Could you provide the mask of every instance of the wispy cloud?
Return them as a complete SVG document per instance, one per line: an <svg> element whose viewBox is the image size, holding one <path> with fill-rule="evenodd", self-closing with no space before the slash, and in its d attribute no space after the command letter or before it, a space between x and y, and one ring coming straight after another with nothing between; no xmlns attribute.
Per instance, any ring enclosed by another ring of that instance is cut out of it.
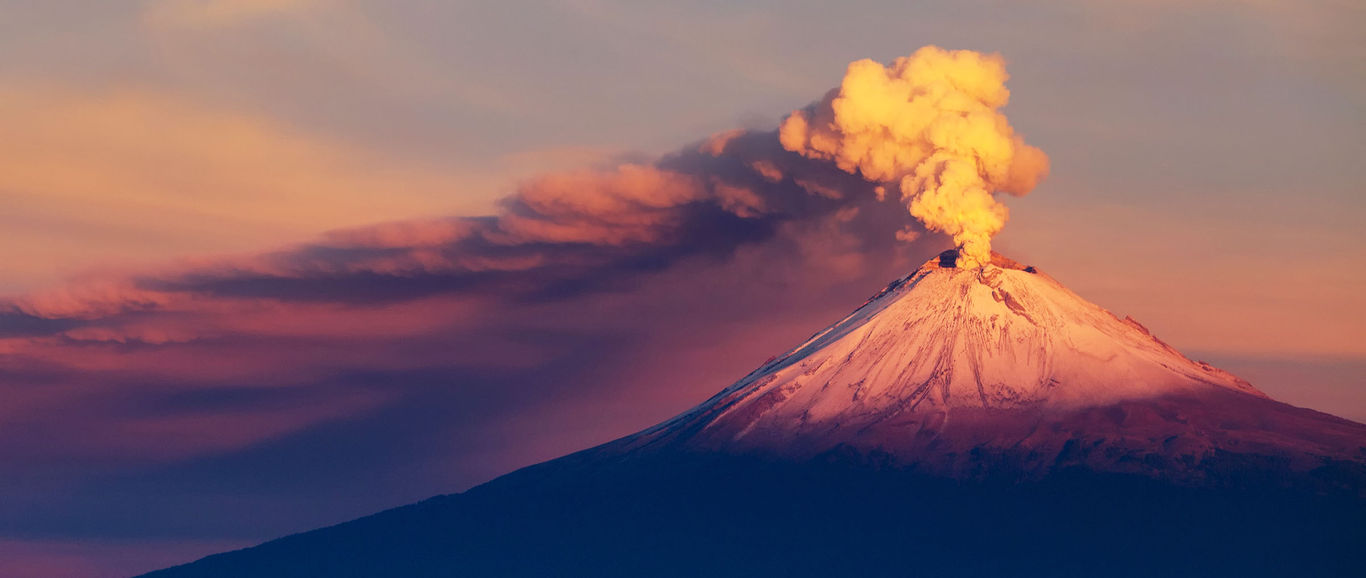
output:
<svg viewBox="0 0 1366 578"><path fill-rule="evenodd" d="M198 28L216 28L233 26L257 20L302 15L329 0L148 0L144 5L142 16L145 22L157 27Z"/></svg>
<svg viewBox="0 0 1366 578"><path fill-rule="evenodd" d="M309 133L267 117L200 105L165 93L133 89L81 92L52 87L0 88L0 120L8 135L0 145L0 202L30 223L42 214L42 227L7 226L0 254L12 279L53 279L78 267L247 248L305 238L320 230L457 209L495 190L501 174L471 175L401 159Z"/></svg>

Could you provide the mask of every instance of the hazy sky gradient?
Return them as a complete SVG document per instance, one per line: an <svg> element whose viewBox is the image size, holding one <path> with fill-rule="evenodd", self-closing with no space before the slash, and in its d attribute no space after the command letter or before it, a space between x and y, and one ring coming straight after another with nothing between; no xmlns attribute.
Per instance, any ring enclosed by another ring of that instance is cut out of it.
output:
<svg viewBox="0 0 1366 578"><path fill-rule="evenodd" d="M1089 300L1140 321L1180 350L1232 370L1282 400L1366 421L1366 135L1366 7L1351 1L917 2L490 2L311 0L172 0L101 2L0 0L0 294L46 304L128 302L128 277L201 285L154 315L127 314L51 341L26 341L55 327L49 317L0 316L0 387L11 402L1 410L0 513L0 574L123 575L467 487L513 468L622 435L685 409L854 307L889 280L940 248L941 237L898 248L888 234L899 226L863 199L778 207L784 191L735 172L738 163L782 158L755 143L716 162L695 154L659 168L708 176L702 194L726 211L675 216L725 241L659 239L642 252L619 252L610 244L554 257L579 269L533 269L535 277L488 281L516 298L437 275L396 287L365 280L294 288L334 291L313 303L289 299L280 283L402 263L449 263L429 250L453 239L447 217L495 214L499 198L554 188L537 176L635 162L648 166L731 128L771 131L787 113L820 98L859 57L887 61L927 44L1002 53L1008 62L1011 124L1052 158L1052 175L1028 197L1007 199L1013 214L995 249L1046 271ZM729 194L715 183L746 183L771 204L736 227ZM501 266L530 257L464 249ZM554 288L555 295L520 293L527 278ZM605 286L575 285L585 270ZM368 226L412 219L422 225Z"/></svg>

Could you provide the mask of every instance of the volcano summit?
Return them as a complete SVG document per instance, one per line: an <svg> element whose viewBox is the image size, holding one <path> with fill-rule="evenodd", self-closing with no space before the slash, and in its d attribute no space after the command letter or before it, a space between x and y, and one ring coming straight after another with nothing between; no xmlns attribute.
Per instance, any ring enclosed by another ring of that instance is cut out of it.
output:
<svg viewBox="0 0 1366 578"><path fill-rule="evenodd" d="M474 489L163 571L152 576L757 576L923 575L1094 576L1346 575L1366 567L1366 425L1277 402L1228 372L1186 358L1131 319L1121 319L1079 297L1045 274L995 254L981 267L959 268L959 254L950 250L889 286L843 319L677 418L611 443L509 474Z"/></svg>
<svg viewBox="0 0 1366 578"><path fill-rule="evenodd" d="M659 444L704 451L759 454L801 459L835 451L882 455L902 467L953 477L972 476L1002 468L1035 478L1055 469L1079 465L1098 471L1139 474L1195 482L1206 475L1200 467L1219 451L1277 457L1296 469L1310 469L1327 460L1361 460L1366 431L1361 425L1273 401L1249 383L1210 365L1187 359L1130 318L1121 319L1075 295L1047 275L994 253L991 264L967 270L955 267L957 252L949 250L905 278L896 280L852 314L678 418L609 446L627 452Z"/></svg>

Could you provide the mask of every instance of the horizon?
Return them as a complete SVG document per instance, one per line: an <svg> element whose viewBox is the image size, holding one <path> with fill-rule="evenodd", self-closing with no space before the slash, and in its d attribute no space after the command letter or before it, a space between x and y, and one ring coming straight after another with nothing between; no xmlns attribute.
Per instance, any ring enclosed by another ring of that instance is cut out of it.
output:
<svg viewBox="0 0 1366 578"><path fill-rule="evenodd" d="M768 0L741 5L638 5L605 1L442 4L348 0L150 0L122 5L65 0L8 6L0 36L0 122L11 135L0 147L0 263L0 384L8 400L0 426L0 574L88 578L144 572L475 486L510 471L637 432L694 406L848 313L891 282L964 239L1044 272L1119 318L1131 316L1190 359L1210 362L1282 401L1366 424L1366 196L1366 141L1357 125L1366 114L1366 9L1333 2L1162 3L1000 2L794 6ZM984 142L917 141L875 97L883 90L922 90L897 61L970 79L944 109L956 115L965 97L992 133ZM867 91L869 124L836 123L830 98L862 59L888 83ZM978 164L970 204L934 206L955 180L942 168L965 158ZM855 155L875 132L920 156Z"/></svg>

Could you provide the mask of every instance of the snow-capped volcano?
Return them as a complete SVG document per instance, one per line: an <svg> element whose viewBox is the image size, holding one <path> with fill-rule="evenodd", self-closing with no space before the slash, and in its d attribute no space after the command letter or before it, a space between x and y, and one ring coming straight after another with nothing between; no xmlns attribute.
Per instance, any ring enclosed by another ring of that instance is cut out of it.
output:
<svg viewBox="0 0 1366 578"><path fill-rule="evenodd" d="M889 286L852 314L678 417L608 444L519 470L476 488L151 574L158 577L283 576L613 576L984 576L1358 576L1366 554L1366 425L1276 402L1229 373L1189 360L1129 319L1122 320L1075 295L1047 275L999 256L983 267L960 269L949 251Z"/></svg>
<svg viewBox="0 0 1366 578"><path fill-rule="evenodd" d="M1096 470L1150 473L1164 477L1187 478L1215 449L1302 458L1303 467L1314 467L1316 457L1359 459L1364 440L1362 426L1273 401L1246 381L1202 362L1189 360L1130 318L1121 319L1076 295L1048 275L996 254L985 267L956 268L956 251L947 251L906 277L894 281L852 314L764 365L689 412L611 446L613 451L677 445L710 451L753 452L793 457L810 456L837 449L882 454L905 466L941 473L976 472L1004 467L1041 474L1055 467L1081 463Z"/></svg>
<svg viewBox="0 0 1366 578"><path fill-rule="evenodd" d="M727 406L715 422L743 421L759 429L766 420L803 423L805 427L861 425L906 414L940 414L954 408L1082 407L1162 394L1202 391L1213 386L1265 397L1250 384L1213 367L1188 360L1131 319L1122 320L1077 296L1047 275L994 254L990 265L973 269L954 268L952 250L906 277L895 281L852 314L733 385L712 404Z"/></svg>

